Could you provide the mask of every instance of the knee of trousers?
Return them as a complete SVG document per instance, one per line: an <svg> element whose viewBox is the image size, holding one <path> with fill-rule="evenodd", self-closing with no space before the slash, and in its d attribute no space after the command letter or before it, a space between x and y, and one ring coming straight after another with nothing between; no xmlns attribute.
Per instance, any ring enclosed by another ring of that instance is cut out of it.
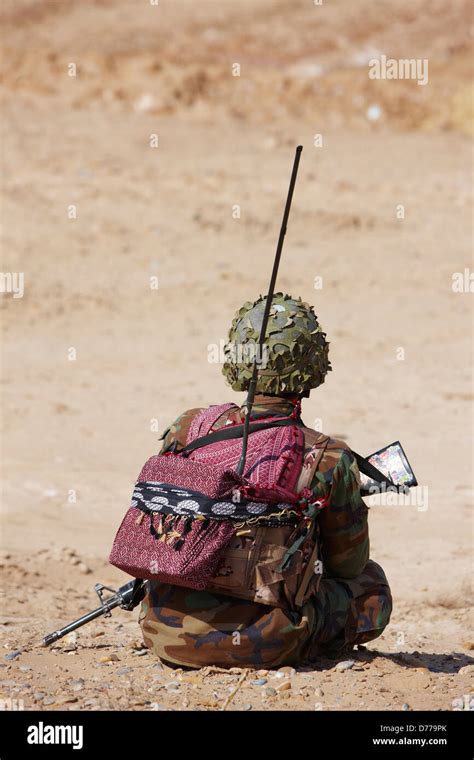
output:
<svg viewBox="0 0 474 760"><path fill-rule="evenodd" d="M346 640L352 643L363 643L379 637L389 622L393 606L391 591L382 569L377 565L378 580L374 578L373 584L364 586L360 593L354 596L352 600L350 613L348 618L346 630Z"/></svg>

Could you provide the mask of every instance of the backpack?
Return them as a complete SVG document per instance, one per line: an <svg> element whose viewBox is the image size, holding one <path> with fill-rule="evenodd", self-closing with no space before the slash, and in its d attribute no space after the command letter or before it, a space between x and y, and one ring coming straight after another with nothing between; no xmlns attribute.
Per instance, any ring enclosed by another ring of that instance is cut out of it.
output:
<svg viewBox="0 0 474 760"><path fill-rule="evenodd" d="M206 589L275 606L287 607L302 603L308 596L306 587L301 595L301 584L311 585L307 570L309 561L312 574L316 553L316 513L325 505L323 501L315 502L308 487L314 472L314 455L303 460L305 441L301 420L291 417L270 419L250 423L245 471L241 477L235 470L240 457L243 424L226 425L211 433L216 421L236 405L226 404L202 410L192 422L184 450L163 452L150 458L140 472L129 507L116 535L108 561L133 576L200 590ZM316 438L328 440L326 436L315 433Z"/></svg>

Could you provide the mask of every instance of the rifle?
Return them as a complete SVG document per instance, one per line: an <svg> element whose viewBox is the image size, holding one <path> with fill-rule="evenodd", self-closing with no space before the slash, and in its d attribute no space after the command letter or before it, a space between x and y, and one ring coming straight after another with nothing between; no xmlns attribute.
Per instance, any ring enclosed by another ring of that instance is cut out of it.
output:
<svg viewBox="0 0 474 760"><path fill-rule="evenodd" d="M43 645L47 646L55 642L69 633L93 620L102 616L110 618L112 609L119 607L125 610L131 611L141 602L145 595L145 582L140 579L135 579L115 590L101 584L96 584L94 588L100 601L100 607L86 614L53 633L46 635L43 639ZM112 592L112 596L103 599L104 590Z"/></svg>
<svg viewBox="0 0 474 760"><path fill-rule="evenodd" d="M258 349L255 353L251 378L245 404L245 417L242 434L242 446L240 459L236 469L238 474L242 475L245 465L251 411L255 397L259 366L263 352L266 331L281 255L298 169L300 157L303 147L299 145L296 150L287 198L283 216L267 298L258 343ZM96 584L95 589L102 606L43 638L43 644L47 646L85 624L101 616L110 617L112 609L118 607L131 611L141 602L145 595L145 581L137 579L124 585L116 591L100 584ZM367 482L361 492L365 495L372 493L368 485L383 486L389 490L404 490L413 485L418 484L398 441L385 449L396 447L402 452L405 469L411 476L410 482L402 485L396 483L372 464L369 460L353 452L361 472L366 476ZM217 436L226 437L221 430L213 435L213 440L217 440ZM112 596L104 600L103 595L104 590L112 592ZM191 443L187 448L188 452L197 447ZM375 454L380 454L382 450Z"/></svg>

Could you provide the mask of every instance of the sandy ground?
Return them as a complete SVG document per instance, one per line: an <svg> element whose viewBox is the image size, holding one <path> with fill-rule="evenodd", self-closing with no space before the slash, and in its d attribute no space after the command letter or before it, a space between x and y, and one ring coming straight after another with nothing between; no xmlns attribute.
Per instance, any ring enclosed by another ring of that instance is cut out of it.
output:
<svg viewBox="0 0 474 760"><path fill-rule="evenodd" d="M452 275L472 268L469 54L472 45L472 23L465 2L358 2L356 10L339 1L318 8L307 2L189 2L62 2L4 2L2 272L25 272L24 298L2 293L2 583L0 705L50 709L404 709L449 709L468 706L472 683L471 570L472 444L472 292L452 292ZM224 339L234 310L267 288L294 150L299 141L304 148L278 286L313 303L331 342L332 374L304 405L304 419L367 453L400 438L421 483L408 504L370 506L372 557L385 567L394 594L393 620L383 636L355 655L347 671L326 660L294 672L174 671L164 667L142 648L136 612L115 611L112 618L91 624L49 650L37 646L43 635L96 606L94 582L116 586L128 580L105 561L141 464L157 450L159 434L183 408L231 400L217 364L208 361L208 346ZM430 84L368 80L367 61L379 53L430 58ZM314 134L323 134L323 147L314 147ZM231 76L236 61L241 64L241 77ZM76 77L68 77L68 64L76 63ZM150 135L158 135L158 148L150 147Z"/></svg>

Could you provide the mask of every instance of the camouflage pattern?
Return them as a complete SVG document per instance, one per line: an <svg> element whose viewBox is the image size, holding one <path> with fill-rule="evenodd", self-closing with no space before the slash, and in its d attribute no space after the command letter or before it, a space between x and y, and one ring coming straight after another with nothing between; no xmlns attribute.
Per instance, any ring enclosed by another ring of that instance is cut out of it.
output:
<svg viewBox="0 0 474 760"><path fill-rule="evenodd" d="M390 589L382 569L374 561L369 561L361 574L356 579L332 579L324 576L317 592L297 613L204 591L200 592L150 581L149 592L141 606L140 619L145 644L161 659L169 664L190 667L200 667L210 664L225 667L241 667L270 668L301 663L322 655L336 656L348 646L369 641L379 636L389 622L391 610Z"/></svg>
<svg viewBox="0 0 474 760"><path fill-rule="evenodd" d="M389 621L391 610L390 590L382 569L374 562L369 560L368 511L360 495L358 469L351 451L344 442L330 438L312 483L312 490L318 497L330 496L330 505L319 514L319 527L322 544L323 574L318 590L296 611L271 607L207 590L199 592L151 581L139 615L145 643L163 660L171 664L192 667L214 664L224 666L276 667L293 664L322 654L337 655L345 646L368 641L380 635ZM291 413L294 404L286 399L262 395L256 397L252 417ZM164 434L164 448L174 443L184 447L190 424L200 409L184 412ZM243 411L234 408L222 416L213 427L218 430L229 419L236 423L243 420ZM305 447L308 452L317 433L305 427Z"/></svg>
<svg viewBox="0 0 474 760"><path fill-rule="evenodd" d="M281 393L305 393L323 383L326 375L331 368L328 356L329 345L311 306L288 295L277 293L273 295L265 341L266 355L259 357L265 362L258 371L257 392L277 395ZM222 371L234 391L247 391L252 374L255 351L258 343L267 297L261 297L253 303L247 301L236 314L229 333L229 340L224 349L226 359Z"/></svg>

